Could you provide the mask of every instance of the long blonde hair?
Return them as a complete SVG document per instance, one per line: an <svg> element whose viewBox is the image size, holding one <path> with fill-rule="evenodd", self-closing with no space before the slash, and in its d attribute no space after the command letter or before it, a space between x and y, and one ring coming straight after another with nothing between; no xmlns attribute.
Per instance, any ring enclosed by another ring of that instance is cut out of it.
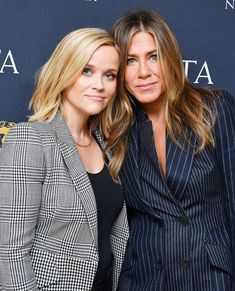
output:
<svg viewBox="0 0 235 291"><path fill-rule="evenodd" d="M185 75L181 55L175 36L161 16L154 11L150 10L141 10L136 12L126 14L117 20L112 29L112 33L116 41L120 48L121 54L120 76L119 89L119 94L128 96L128 92L125 86L125 70L128 56L128 52L132 38L138 32L145 31L150 33L154 38L158 45L157 50L158 59L162 74L162 78L165 89L164 96L165 94L164 114L168 133L174 142L182 147L180 140L190 144L185 128L186 127L190 128L197 136L197 150L202 150L208 145L214 146L214 141L212 129L215 121L215 104L213 95L211 91L207 89L202 89L194 88Z"/></svg>
<svg viewBox="0 0 235 291"><path fill-rule="evenodd" d="M62 104L62 99L63 91L72 85L81 74L84 68L87 64L93 53L102 45L109 45L115 47L119 54L119 49L111 35L107 32L98 28L82 28L74 31L65 36L57 46L49 59L40 70L37 76L37 82L36 87L28 107L33 109L34 113L29 119L30 122L35 121L51 121L55 116ZM126 128L118 126L111 129L111 125L116 124L120 124L123 120L128 126L131 118L129 112L128 99L122 98L113 97L106 108L99 114L95 116L91 116L89 120L89 130L93 131L98 128L103 132L104 139L107 144L106 151L112 152L112 158L109 164L109 169L112 176L116 181L124 157L125 147L125 141L123 133L126 132Z"/></svg>

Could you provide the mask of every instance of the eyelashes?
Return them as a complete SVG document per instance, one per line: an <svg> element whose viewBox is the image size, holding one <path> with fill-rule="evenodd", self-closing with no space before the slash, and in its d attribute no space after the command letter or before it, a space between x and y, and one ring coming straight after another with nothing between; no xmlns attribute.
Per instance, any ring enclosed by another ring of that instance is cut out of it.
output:
<svg viewBox="0 0 235 291"><path fill-rule="evenodd" d="M91 68L87 67L84 68L82 73L84 74L82 75L91 75L92 73Z"/></svg>
<svg viewBox="0 0 235 291"><path fill-rule="evenodd" d="M109 71L104 73L103 72L103 76L105 79L112 80L116 79L117 75L116 73L110 72ZM95 70L89 67L85 67L82 72L83 75L87 76L91 76L95 74Z"/></svg>
<svg viewBox="0 0 235 291"><path fill-rule="evenodd" d="M127 65L130 65L135 63L136 61L136 59L134 58L128 58L127 61Z"/></svg>
<svg viewBox="0 0 235 291"><path fill-rule="evenodd" d="M139 59L134 57L131 57L127 58L127 65L131 65L136 63L138 60ZM154 61L158 61L157 54L155 53L153 54L152 54L148 56L148 60Z"/></svg>
<svg viewBox="0 0 235 291"><path fill-rule="evenodd" d="M112 73L108 72L110 73L106 73L104 74L107 79L115 79L116 78L116 74Z"/></svg>

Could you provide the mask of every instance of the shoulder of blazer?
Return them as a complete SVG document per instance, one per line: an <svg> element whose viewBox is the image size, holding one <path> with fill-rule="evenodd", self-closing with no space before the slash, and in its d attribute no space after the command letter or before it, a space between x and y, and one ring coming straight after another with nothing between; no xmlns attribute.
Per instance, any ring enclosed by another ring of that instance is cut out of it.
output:
<svg viewBox="0 0 235 291"><path fill-rule="evenodd" d="M235 148L235 98L228 92L224 91L220 91L216 93L216 121L214 129L215 140L216 144L216 149L219 159L226 156L225 155L226 152L230 152L230 157L231 155L231 150ZM234 158L234 152L232 156Z"/></svg>
<svg viewBox="0 0 235 291"><path fill-rule="evenodd" d="M32 126L32 123L26 122L21 122L23 123L18 123L13 127L10 129L7 135L6 140L6 145L10 143L15 143L19 142L23 144L23 143L27 143L31 144L36 143L41 143L41 140L40 135L37 129Z"/></svg>
<svg viewBox="0 0 235 291"><path fill-rule="evenodd" d="M218 129L220 132L220 136L219 138L225 134L232 137L232 134L235 130L235 99L229 92L220 90L216 90L218 91L214 91L216 98L216 115L215 134L219 135L218 134Z"/></svg>
<svg viewBox="0 0 235 291"><path fill-rule="evenodd" d="M50 122L45 121L43 122L36 121L31 123L32 128L33 128L37 131L40 136L42 140L42 143L45 143L47 141L53 144L53 142L56 142L56 136L54 132L50 123Z"/></svg>
<svg viewBox="0 0 235 291"><path fill-rule="evenodd" d="M231 113L235 114L235 99L233 95L229 92L224 90L215 90L213 91L216 98L216 104L217 114L219 114L221 109L227 110L232 112Z"/></svg>
<svg viewBox="0 0 235 291"><path fill-rule="evenodd" d="M44 163L44 152L42 148L42 140L37 130L33 127L31 123L27 122L22 123L17 124L9 130L6 140L1 150L1 162L4 161L9 165L9 171L13 171L17 168L16 165L22 165L27 168L28 164L32 170L34 166L40 173L37 178L43 179ZM11 161L6 157L12 157Z"/></svg>
<svg viewBox="0 0 235 291"><path fill-rule="evenodd" d="M62 117L60 112L58 111L52 121L42 121L44 122L37 121L32 123L32 125L38 132L41 137L43 145L49 145L54 146L55 144L62 143L67 145L71 147L75 147L75 145L70 132L68 128L66 123Z"/></svg>

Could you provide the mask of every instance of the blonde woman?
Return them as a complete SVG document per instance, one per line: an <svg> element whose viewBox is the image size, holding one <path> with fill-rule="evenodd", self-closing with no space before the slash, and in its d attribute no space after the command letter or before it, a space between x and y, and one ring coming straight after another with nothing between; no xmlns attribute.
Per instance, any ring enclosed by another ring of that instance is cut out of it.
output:
<svg viewBox="0 0 235 291"><path fill-rule="evenodd" d="M119 290L130 291L200 291L235 291L235 100L228 92L214 92L204 89L194 88L184 74L182 60L175 37L165 21L154 11L142 11L126 14L114 23L113 34L121 50L120 83L119 94L130 98L134 104L134 119L129 138L126 158L120 175L122 184L125 190L130 222L130 236L119 284Z"/></svg>
<svg viewBox="0 0 235 291"><path fill-rule="evenodd" d="M124 155L124 142L120 140L121 133L120 128L110 131L110 124L128 119L125 108L128 103L123 99L115 99L116 83L119 66L119 51L112 37L104 30L93 28L86 28L77 30L67 35L58 45L48 61L42 68L39 74L36 88L30 103L34 111L28 123L17 124L9 133L1 151L0 166L0 283L3 290L54 290L59 291L84 290L115 290L120 271L128 233L126 214L122 193L119 184L115 183ZM112 158L109 164L110 154L112 152ZM115 122L111 119L115 114Z"/></svg>

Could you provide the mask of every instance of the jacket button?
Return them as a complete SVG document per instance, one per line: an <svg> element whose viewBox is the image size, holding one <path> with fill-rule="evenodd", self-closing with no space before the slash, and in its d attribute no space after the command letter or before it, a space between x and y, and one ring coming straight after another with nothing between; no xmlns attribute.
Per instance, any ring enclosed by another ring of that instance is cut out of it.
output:
<svg viewBox="0 0 235 291"><path fill-rule="evenodd" d="M157 270L162 271L165 267L165 266L164 262L163 262L159 260L158 262L157 260L156 266Z"/></svg>
<svg viewBox="0 0 235 291"><path fill-rule="evenodd" d="M180 260L180 264L179 262L180 267L184 269L189 267L189 263L190 263L188 259L184 259Z"/></svg>
<svg viewBox="0 0 235 291"><path fill-rule="evenodd" d="M180 217L178 220L180 224L185 226L189 224L189 221L187 217Z"/></svg>
<svg viewBox="0 0 235 291"><path fill-rule="evenodd" d="M151 218L150 217L150 221L153 223L158 225L159 227L163 227L164 225L164 220L157 219Z"/></svg>

